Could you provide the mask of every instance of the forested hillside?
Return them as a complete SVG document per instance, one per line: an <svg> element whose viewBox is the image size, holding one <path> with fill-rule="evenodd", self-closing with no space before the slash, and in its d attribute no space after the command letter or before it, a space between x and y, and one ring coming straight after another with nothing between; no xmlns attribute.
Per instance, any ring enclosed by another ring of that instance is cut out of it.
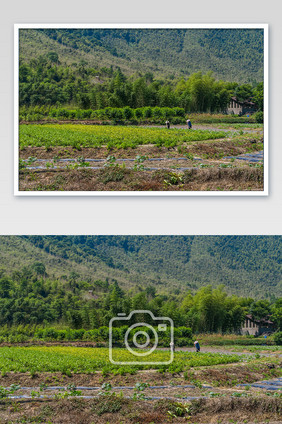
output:
<svg viewBox="0 0 282 424"><path fill-rule="evenodd" d="M281 237L265 236L0 236L0 326L37 325L66 325L72 328L90 329L108 325L109 320L119 312L128 314L135 309L148 309L158 316L170 316L177 326L190 326L193 331L232 332L239 329L246 313L251 313L259 319L271 314L280 329L281 324ZM28 331L20 327L17 331ZM9 335L7 327L3 331Z"/></svg>
<svg viewBox="0 0 282 424"><path fill-rule="evenodd" d="M282 292L281 275L281 236L275 236L1 236L0 241L0 261L3 272L10 274L24 267L30 267L36 262L43 263L49 277L69 278L72 271L78 274L80 279L88 281L114 279L123 287L132 288L154 286L158 292L172 293L193 290L208 284L216 285L225 284L228 294L251 295L258 298L281 296Z"/></svg>
<svg viewBox="0 0 282 424"><path fill-rule="evenodd" d="M144 73L150 72L159 77L187 77L193 73L200 71L204 73L211 71L215 74L216 78L240 83L251 82L259 82L263 80L263 30L255 29L20 29L20 60L26 62L52 51L57 53L62 64L76 66L82 61L92 67L119 67L128 75L138 72Z"/></svg>

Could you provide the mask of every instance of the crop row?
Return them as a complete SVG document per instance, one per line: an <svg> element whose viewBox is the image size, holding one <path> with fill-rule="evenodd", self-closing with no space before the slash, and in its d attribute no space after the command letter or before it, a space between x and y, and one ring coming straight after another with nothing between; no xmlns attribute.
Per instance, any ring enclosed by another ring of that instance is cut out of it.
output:
<svg viewBox="0 0 282 424"><path fill-rule="evenodd" d="M109 359L109 349L103 348L60 347L62 346L45 347L36 347L1 347L0 352L0 356L1 370L2 374L9 372L28 372L32 373L39 372L85 373L91 373L97 371L120 373L133 373L138 370L143 369L156 369L167 370L171 372L181 372L192 367L201 366L208 366L220 364L232 363L240 361L240 356L235 354L204 353L186 352L175 352L173 364L165 366L157 364L155 365L116 365L111 363ZM114 357L124 362L132 360L132 355L125 349L114 348ZM167 360L169 351L157 350L151 355L154 355L154 362L163 362ZM139 361L148 361L148 356L138 358Z"/></svg>
<svg viewBox="0 0 282 424"><path fill-rule="evenodd" d="M174 147L184 142L188 142L201 141L211 139L218 139L227 137L227 133L222 131L177 129L155 128L149 128L114 126L84 125L78 125L66 124L64 125L21 125L19 129L19 139L20 147L34 146L38 147L71 146L75 148L86 147L100 147L106 145L109 149L114 148L135 148L139 145L154 144L158 146Z"/></svg>

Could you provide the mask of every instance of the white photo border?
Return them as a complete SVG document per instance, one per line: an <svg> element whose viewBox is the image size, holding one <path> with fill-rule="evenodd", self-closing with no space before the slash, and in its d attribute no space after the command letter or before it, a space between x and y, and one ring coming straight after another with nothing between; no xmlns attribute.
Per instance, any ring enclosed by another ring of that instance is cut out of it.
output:
<svg viewBox="0 0 282 424"><path fill-rule="evenodd" d="M14 24L14 195L17 196L105 196L146 196L151 197L166 196L164 197L183 196L216 196L220 197L224 196L253 196L260 197L269 195L269 26L267 23L249 24L238 23L238 24L207 23L203 24L175 23L154 24L144 23L133 24L125 23L104 23L82 24L78 23L62 24L53 23L47 24L40 24L30 23L28 24ZM163 191L101 191L19 191L19 83L19 29L47 29L49 28L76 29L92 28L90 29L113 29L117 28L128 29L210 29L264 29L264 124L263 128L264 136L264 187L262 191L185 191L183 192Z"/></svg>

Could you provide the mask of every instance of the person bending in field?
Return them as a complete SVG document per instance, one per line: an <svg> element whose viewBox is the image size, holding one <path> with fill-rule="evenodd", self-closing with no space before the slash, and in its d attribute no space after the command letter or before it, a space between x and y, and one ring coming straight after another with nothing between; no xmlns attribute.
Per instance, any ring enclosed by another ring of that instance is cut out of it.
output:
<svg viewBox="0 0 282 424"><path fill-rule="evenodd" d="M196 352L200 352L200 346L198 341L195 341L194 344L196 351Z"/></svg>
<svg viewBox="0 0 282 424"><path fill-rule="evenodd" d="M167 128L169 129L170 127L170 122L167 120L165 123Z"/></svg>
<svg viewBox="0 0 282 424"><path fill-rule="evenodd" d="M190 119L187 119L186 123L187 121L187 126L189 130L190 128L191 130L192 126Z"/></svg>

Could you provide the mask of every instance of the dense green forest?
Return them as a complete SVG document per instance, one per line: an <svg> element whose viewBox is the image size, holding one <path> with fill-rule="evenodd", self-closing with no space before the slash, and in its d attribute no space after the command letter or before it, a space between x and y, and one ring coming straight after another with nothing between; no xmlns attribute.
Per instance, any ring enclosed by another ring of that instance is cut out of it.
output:
<svg viewBox="0 0 282 424"><path fill-rule="evenodd" d="M155 74L158 78L163 77L172 79L182 77L186 79L192 74L200 71L204 73L213 72L216 78L239 83L246 83L261 82L263 78L263 29L257 29L120 29L89 29L66 29L55 28L51 29L20 29L20 60L26 62L37 58L41 55L45 56L51 51L56 52L62 63L68 66L78 66L81 61L85 62L91 67L120 67L123 73L130 75L140 72L144 74L147 72Z"/></svg>
<svg viewBox="0 0 282 424"><path fill-rule="evenodd" d="M68 278L54 280L47 277L45 265L40 262L35 262L30 266L14 271L10 277L2 273L0 280L0 326L37 325L63 325L76 329L82 328L87 329L99 328L108 325L109 321L119 313L129 314L132 310L149 310L156 316L164 316L172 318L176 327L182 326L191 328L193 332L237 332L241 326L246 313L250 313L257 318L264 318L270 314L280 329L282 323L282 306L281 299L265 300L255 300L250 297L246 298L234 296L228 296L222 285L215 289L210 286L203 287L193 294L188 290L180 294L158 294L156 287L152 285L136 290L123 291L117 282L113 282L97 280L91 282L82 280L77 273L72 272Z"/></svg>
<svg viewBox="0 0 282 424"><path fill-rule="evenodd" d="M108 325L109 320L121 312L128 314L135 309L149 310L156 316L167 316L173 319L176 327L189 327L194 332L237 332L247 312L257 318L272 317L279 329L282 324L282 305L278 289L281 284L281 237L267 236L1 236L0 303L0 326L48 326L52 325L77 329L97 329ZM239 276L236 285L232 280L235 275ZM97 278L104 273L107 278ZM214 277L214 285L208 284ZM222 283L224 279L226 288Z"/></svg>
<svg viewBox="0 0 282 424"><path fill-rule="evenodd" d="M109 107L115 108L130 107L134 109L146 107L181 107L187 112L224 112L229 104L231 96L235 96L240 100L252 100L258 105L259 109L263 110L263 82L255 85L247 84L241 84L216 80L212 73L202 74L202 72L194 73L188 79L170 80L157 79L152 73L127 77L119 68L114 71L113 67L96 69L87 67L85 63L81 63L76 67L66 67L58 64L58 56L53 52L45 56L41 56L37 59L33 59L29 64L22 63L19 68L19 97L22 114L26 107L43 106L56 106L67 105L84 109L103 109Z"/></svg>
<svg viewBox="0 0 282 424"><path fill-rule="evenodd" d="M52 29L30 30L22 29L20 33L19 86L19 101L22 115L27 115L37 106L78 108L86 110L98 110L107 108L180 107L186 112L225 112L232 95L241 100L252 100L257 104L259 109L263 110L263 34L261 30L107 30ZM242 72L248 74L248 78L241 76ZM152 60L156 61L157 65L151 65Z"/></svg>
<svg viewBox="0 0 282 424"><path fill-rule="evenodd" d="M49 278L63 280L68 279L72 271L78 274L79 278L90 283L96 280L108 280L111 284L115 279L122 288L141 290L152 284L160 294L177 294L190 290L194 291L205 285L211 284L215 287L223 283L228 293L256 298L270 298L282 296L281 273L281 236L1 236L0 241L0 266L4 273L11 276L14 270L29 267L35 262L43 263Z"/></svg>

